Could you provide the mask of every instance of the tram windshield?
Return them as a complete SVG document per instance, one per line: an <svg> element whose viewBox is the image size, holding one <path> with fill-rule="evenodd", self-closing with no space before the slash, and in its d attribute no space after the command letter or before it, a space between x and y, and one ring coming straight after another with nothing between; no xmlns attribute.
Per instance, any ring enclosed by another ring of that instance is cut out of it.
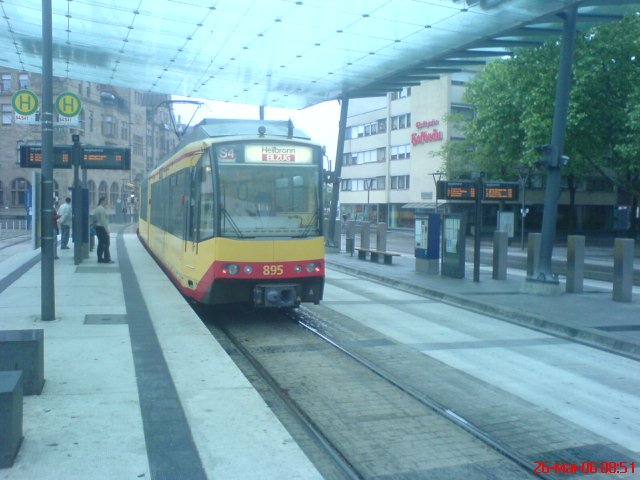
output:
<svg viewBox="0 0 640 480"><path fill-rule="evenodd" d="M316 236L320 234L319 203L320 199L319 188L320 181L318 167L314 165L295 165L221 164L219 168L221 213L221 235L229 237L301 237Z"/></svg>

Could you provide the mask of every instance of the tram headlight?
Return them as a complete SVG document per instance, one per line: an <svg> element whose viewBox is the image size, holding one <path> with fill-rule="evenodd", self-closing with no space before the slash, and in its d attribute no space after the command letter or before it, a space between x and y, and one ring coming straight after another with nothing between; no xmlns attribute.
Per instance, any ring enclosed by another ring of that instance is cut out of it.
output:
<svg viewBox="0 0 640 480"><path fill-rule="evenodd" d="M301 273L303 269L301 265L296 265L294 268L294 272L297 273Z"/></svg>
<svg viewBox="0 0 640 480"><path fill-rule="evenodd" d="M251 275L253 272L253 267L250 265L245 265L243 268L243 273L247 275Z"/></svg>
<svg viewBox="0 0 640 480"><path fill-rule="evenodd" d="M321 267L320 263L316 262L312 262L308 264L307 263L306 269L308 273L318 273L321 271Z"/></svg>
<svg viewBox="0 0 640 480"><path fill-rule="evenodd" d="M238 274L240 270L238 265L236 264L224 264L222 270L224 274L234 275Z"/></svg>

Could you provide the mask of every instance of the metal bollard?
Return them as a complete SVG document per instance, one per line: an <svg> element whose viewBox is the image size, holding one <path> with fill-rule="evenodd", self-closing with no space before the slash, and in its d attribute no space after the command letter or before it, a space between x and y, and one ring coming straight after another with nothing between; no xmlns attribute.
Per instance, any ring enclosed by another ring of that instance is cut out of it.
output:
<svg viewBox="0 0 640 480"><path fill-rule="evenodd" d="M361 235L360 248L367 249L371 248L370 247L370 222L362 222L361 225Z"/></svg>
<svg viewBox="0 0 640 480"><path fill-rule="evenodd" d="M506 280L507 276L508 245L508 232L500 231L494 231L493 238L493 273L492 278L498 280Z"/></svg>
<svg viewBox="0 0 640 480"><path fill-rule="evenodd" d="M384 222L378 222L376 228L376 250L381 251L386 251L387 237L387 224Z"/></svg>
<svg viewBox="0 0 640 480"><path fill-rule="evenodd" d="M532 278L537 267L539 261L541 238L541 233L529 233L527 239L527 276Z"/></svg>
<svg viewBox="0 0 640 480"><path fill-rule="evenodd" d="M634 243L634 239L615 239L614 256L613 281L613 288L612 297L614 301L625 302L632 302L632 297L633 275Z"/></svg>
<svg viewBox="0 0 640 480"><path fill-rule="evenodd" d="M568 236L567 253L567 268L566 291L568 293L583 293L584 272L585 236L573 235Z"/></svg>

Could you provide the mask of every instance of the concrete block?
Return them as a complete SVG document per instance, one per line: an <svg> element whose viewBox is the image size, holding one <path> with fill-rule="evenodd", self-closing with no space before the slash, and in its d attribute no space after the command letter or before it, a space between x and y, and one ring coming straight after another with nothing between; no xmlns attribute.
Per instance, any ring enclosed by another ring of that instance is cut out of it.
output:
<svg viewBox="0 0 640 480"><path fill-rule="evenodd" d="M527 239L527 277L532 277L538 266L540 253L541 235L540 233L529 233Z"/></svg>
<svg viewBox="0 0 640 480"><path fill-rule="evenodd" d="M0 371L0 468L8 468L12 466L19 449L22 439L23 411L23 375L22 371Z"/></svg>
<svg viewBox="0 0 640 480"><path fill-rule="evenodd" d="M44 383L44 353L43 340L44 334L42 329L28 329L26 330L0 330L0 370L22 370L24 373L23 383L24 387L24 395L36 395L41 393Z"/></svg>
<svg viewBox="0 0 640 480"><path fill-rule="evenodd" d="M492 278L498 280L506 280L507 276L508 242L508 232L498 231L494 231L493 238L493 273Z"/></svg>
<svg viewBox="0 0 640 480"><path fill-rule="evenodd" d="M568 236L567 251L567 268L566 291L568 293L583 293L584 275L584 264L585 242L585 236L573 235Z"/></svg>
<svg viewBox="0 0 640 480"><path fill-rule="evenodd" d="M633 273L634 249L634 239L615 239L614 252L613 287L612 297L614 301L625 302L632 302Z"/></svg>
<svg viewBox="0 0 640 480"><path fill-rule="evenodd" d="M384 222L379 222L376 226L376 249L379 251L387 251L387 224Z"/></svg>
<svg viewBox="0 0 640 480"><path fill-rule="evenodd" d="M361 236L360 247L365 249L369 249L370 247L370 222L362 222L361 225Z"/></svg>

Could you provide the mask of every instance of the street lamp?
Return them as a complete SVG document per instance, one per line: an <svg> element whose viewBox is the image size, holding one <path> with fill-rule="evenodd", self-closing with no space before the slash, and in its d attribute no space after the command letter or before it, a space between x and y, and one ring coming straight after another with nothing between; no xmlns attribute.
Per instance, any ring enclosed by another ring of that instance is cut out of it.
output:
<svg viewBox="0 0 640 480"><path fill-rule="evenodd" d="M366 221L370 221L370 193L373 182L373 178L370 178L365 180L365 186L367 190L367 202L366 217Z"/></svg>
<svg viewBox="0 0 640 480"><path fill-rule="evenodd" d="M521 250L524 251L525 224L525 218L529 210L525 206L525 199L526 183L529 176L531 172L531 166L527 164L519 164L518 167L518 173L520 181L521 191L521 211L520 209L521 217Z"/></svg>
<svg viewBox="0 0 640 480"><path fill-rule="evenodd" d="M434 172L430 173L430 175L432 175L434 181L435 187L435 210L437 214L438 208L438 194L437 196L438 189L437 185L438 183L441 179L444 174L440 169L439 169Z"/></svg>

